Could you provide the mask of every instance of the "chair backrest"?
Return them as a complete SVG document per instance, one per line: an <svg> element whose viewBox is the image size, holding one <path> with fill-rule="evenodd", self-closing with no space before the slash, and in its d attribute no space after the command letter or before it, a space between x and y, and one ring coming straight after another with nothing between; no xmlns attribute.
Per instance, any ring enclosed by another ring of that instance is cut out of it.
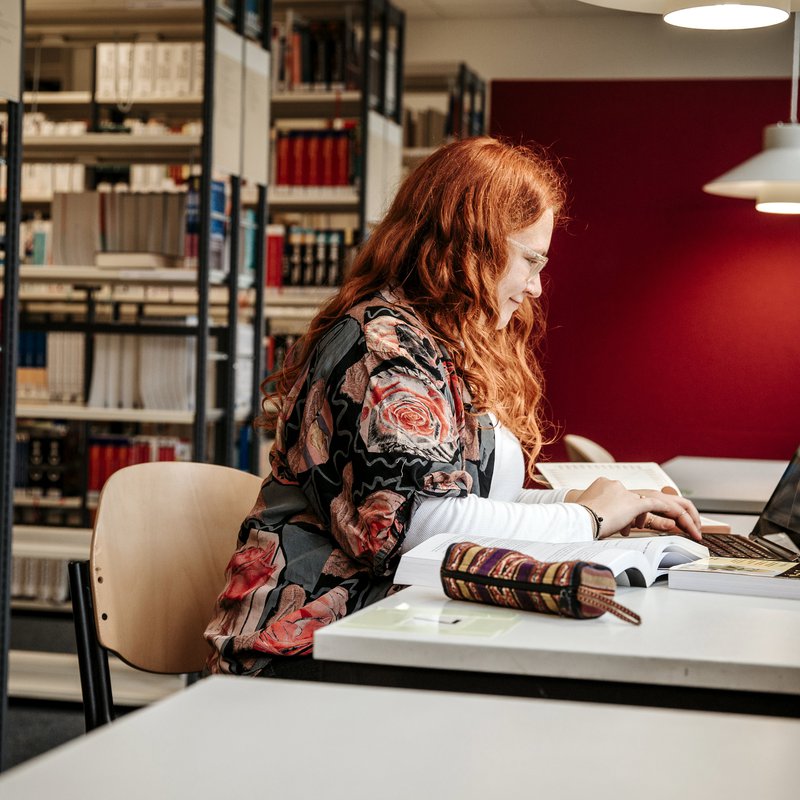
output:
<svg viewBox="0 0 800 800"><path fill-rule="evenodd" d="M156 462L131 466L117 471L107 480L100 497L91 545L90 568L97 637L101 645L138 669L162 673L187 673L201 670L209 651L203 635L223 584L225 568L234 550L240 524L255 504L261 478L232 468L208 464L180 462Z"/></svg>
<svg viewBox="0 0 800 800"><path fill-rule="evenodd" d="M569 460L575 462L615 462L614 457L604 448L595 442L583 436L567 434L563 438Z"/></svg>

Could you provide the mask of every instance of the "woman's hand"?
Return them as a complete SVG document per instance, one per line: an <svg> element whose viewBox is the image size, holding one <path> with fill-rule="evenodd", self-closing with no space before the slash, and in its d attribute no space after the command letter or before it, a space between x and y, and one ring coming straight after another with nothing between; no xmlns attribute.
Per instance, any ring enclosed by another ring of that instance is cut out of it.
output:
<svg viewBox="0 0 800 800"><path fill-rule="evenodd" d="M673 533L686 535L698 541L702 540L699 515L693 504L685 498L668 492L651 490L629 491L618 481L598 477L587 489L581 491L573 490L568 493L567 500L587 506L603 519L598 538L603 539L615 533L628 535L632 527L648 528L659 533Z"/></svg>

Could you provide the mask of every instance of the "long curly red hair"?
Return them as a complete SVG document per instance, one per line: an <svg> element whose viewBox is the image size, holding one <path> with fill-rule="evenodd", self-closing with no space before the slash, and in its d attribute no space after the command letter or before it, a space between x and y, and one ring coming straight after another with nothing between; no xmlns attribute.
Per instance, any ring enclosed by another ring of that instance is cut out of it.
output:
<svg viewBox="0 0 800 800"><path fill-rule="evenodd" d="M565 198L562 174L538 147L514 145L486 136L456 141L437 150L414 170L401 185L387 213L363 245L340 289L322 308L291 351L282 370L275 376L277 391L264 394L262 426L275 429L281 402L295 383L319 340L350 308L385 287L399 288L434 336L447 347L472 396L475 414L490 411L518 437L528 458L528 475L533 477L535 459L545 441L545 424L542 412L543 378L536 354L544 326L544 314L539 302L522 304L506 327L497 330L500 313L497 285L508 264L507 236L536 222L549 207L557 217Z"/></svg>

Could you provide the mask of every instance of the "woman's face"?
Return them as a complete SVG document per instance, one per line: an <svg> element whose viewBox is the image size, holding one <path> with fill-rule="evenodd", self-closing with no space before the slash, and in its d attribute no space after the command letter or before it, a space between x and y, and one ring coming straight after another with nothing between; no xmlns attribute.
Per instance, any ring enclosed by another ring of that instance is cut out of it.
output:
<svg viewBox="0 0 800 800"><path fill-rule="evenodd" d="M509 257L505 272L497 286L500 315L498 329L504 328L508 323L515 312L527 297L538 298L542 291L539 274L545 262L554 226L554 215L552 209L547 209L535 223L528 227L511 233L508 240Z"/></svg>

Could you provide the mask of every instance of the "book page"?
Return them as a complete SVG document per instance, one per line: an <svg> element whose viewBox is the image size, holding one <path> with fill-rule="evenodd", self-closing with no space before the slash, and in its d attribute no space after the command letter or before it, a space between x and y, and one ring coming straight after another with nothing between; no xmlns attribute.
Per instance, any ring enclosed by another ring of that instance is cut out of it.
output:
<svg viewBox="0 0 800 800"><path fill-rule="evenodd" d="M661 490L669 485L679 495L677 485L656 462L556 462L538 464L537 469L547 480L553 488L585 489L597 478L604 477L619 481L629 490L646 489Z"/></svg>
<svg viewBox="0 0 800 800"><path fill-rule="evenodd" d="M485 547L497 547L515 550L542 561L582 560L600 563L612 570L617 578L628 570L634 570L637 574L628 576L631 583L649 585L657 576L655 563L649 563L646 554L663 551L663 545L646 547L647 540L639 539L636 547L625 547L626 540L612 540L611 544L605 541L591 541L574 543L552 543L479 536L465 536L461 534L437 534L402 556L395 577L397 583L436 587L440 586L439 569L448 545L457 542L470 541Z"/></svg>

